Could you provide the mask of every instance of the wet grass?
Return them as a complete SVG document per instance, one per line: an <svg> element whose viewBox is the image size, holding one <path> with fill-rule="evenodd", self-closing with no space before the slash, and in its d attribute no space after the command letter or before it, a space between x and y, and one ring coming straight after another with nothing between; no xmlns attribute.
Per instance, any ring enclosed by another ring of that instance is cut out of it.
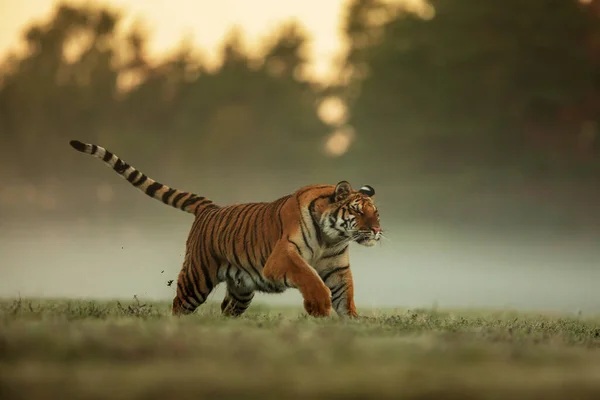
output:
<svg viewBox="0 0 600 400"><path fill-rule="evenodd" d="M600 398L600 319L592 317L547 315L485 311L398 310L362 310L362 318L344 322L335 317L317 320L305 316L300 308L274 308L253 304L245 316L235 319L220 317L217 304L206 304L196 314L182 318L170 317L168 303L148 303L135 299L129 302L0 300L0 399L83 399L248 398L373 399L394 398L420 399L447 398L476 399L535 399Z"/></svg>

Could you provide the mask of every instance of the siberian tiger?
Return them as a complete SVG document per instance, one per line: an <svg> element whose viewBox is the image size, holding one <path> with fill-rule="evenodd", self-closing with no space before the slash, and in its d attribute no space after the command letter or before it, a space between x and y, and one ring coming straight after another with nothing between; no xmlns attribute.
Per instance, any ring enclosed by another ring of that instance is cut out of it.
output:
<svg viewBox="0 0 600 400"><path fill-rule="evenodd" d="M303 296L305 311L312 316L328 316L332 307L340 317L357 317L348 247L351 241L366 246L374 246L382 236L378 210L373 201L375 190L370 186L363 186L356 192L346 180L334 185L309 185L272 202L252 203L219 206L207 198L168 187L151 179L103 147L74 140L69 143L76 150L98 158L129 182L149 196L175 208L194 214L195 218L187 239L183 266L178 276L176 292L172 305L172 315L191 314L203 303L218 283L226 282L227 288L221 307L223 315L240 316L249 307L255 292L280 293L289 288L297 288Z"/></svg>

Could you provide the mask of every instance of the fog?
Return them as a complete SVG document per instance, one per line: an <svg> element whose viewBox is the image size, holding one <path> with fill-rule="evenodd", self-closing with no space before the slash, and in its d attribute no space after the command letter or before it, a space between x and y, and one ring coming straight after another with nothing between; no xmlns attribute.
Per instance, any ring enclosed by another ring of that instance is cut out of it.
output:
<svg viewBox="0 0 600 400"><path fill-rule="evenodd" d="M387 225L384 213L381 220L389 238L376 247L366 248L353 244L351 248L351 264L355 281L356 301L359 307L392 307L489 308L594 313L600 311L600 292L597 288L600 277L600 255L596 239L544 233L495 233L431 225L425 226ZM176 278L182 263L186 236L194 218L145 198L155 208L164 208L174 222L153 224L149 221L128 223L114 220L88 224L50 224L26 229L14 224L0 236L0 253L2 257L2 278L0 282L0 297L58 297L108 299L131 299L135 294L140 298L171 301L175 292L175 285L167 287L167 281ZM254 302L301 305L301 295L294 289L282 294L258 294ZM222 284L209 296L212 301L220 301L224 293ZM136 193L130 197L144 195Z"/></svg>

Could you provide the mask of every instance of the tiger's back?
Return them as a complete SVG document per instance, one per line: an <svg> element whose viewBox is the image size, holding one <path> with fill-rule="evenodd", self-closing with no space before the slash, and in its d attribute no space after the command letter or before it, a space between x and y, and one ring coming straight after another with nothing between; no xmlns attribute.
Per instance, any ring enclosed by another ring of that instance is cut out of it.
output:
<svg viewBox="0 0 600 400"><path fill-rule="evenodd" d="M197 215L189 233L187 246L189 254L189 264L210 266L215 269L214 277L218 282L231 281L259 291L268 292L280 292L284 290L281 286L268 281L262 276L262 270L276 243L283 233L284 225L282 210L286 203L293 196L289 195L269 203L248 203L232 205L207 210L201 214Z"/></svg>

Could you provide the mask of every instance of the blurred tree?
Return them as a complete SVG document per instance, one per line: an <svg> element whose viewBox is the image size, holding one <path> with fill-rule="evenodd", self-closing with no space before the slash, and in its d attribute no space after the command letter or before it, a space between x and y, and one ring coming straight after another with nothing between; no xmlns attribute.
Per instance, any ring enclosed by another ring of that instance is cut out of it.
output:
<svg viewBox="0 0 600 400"><path fill-rule="evenodd" d="M491 2L460 0L431 0L434 14L424 18L397 6L385 5L374 0L354 0L350 6L345 31L352 44L345 65L351 80L347 97L350 103L350 122L358 131L358 141L352 152L375 159L387 160L397 156L413 167L438 173L456 171L464 167L491 168L495 169L518 165L521 160L533 161L529 128L525 123L535 120L536 126L543 126L543 142L564 154L571 154L579 141L582 124L587 120L600 121L599 109L590 109L569 120L563 116L568 109L582 110L584 98L598 99L600 94L598 58L589 53L589 41L598 31L599 18L589 6L575 0L567 1L540 0Z"/></svg>
<svg viewBox="0 0 600 400"><path fill-rule="evenodd" d="M195 140L194 146L185 146L191 160L198 156L208 165L219 165L224 162L235 168L242 166L257 168L275 168L280 169L313 168L311 153L317 152L320 141L328 131L328 127L319 120L316 112L319 98L317 91L313 89L310 83L302 80L296 71L300 70L305 62L302 53L305 38L295 26L286 26L277 35L262 57L254 59L247 55L242 45L240 32L232 31L223 43L222 54L222 66L212 73L204 72L188 83L178 102L179 113L193 117L196 135L186 132L184 141Z"/></svg>
<svg viewBox="0 0 600 400"><path fill-rule="evenodd" d="M17 60L9 71L4 71L2 84L0 88L0 118L2 122L3 140L9 141L11 147L3 146L4 154L21 162L21 172L31 178L38 177L42 179L50 174L55 176L61 173L62 158L47 155L57 151L74 132L85 131L97 131L110 120L115 109L113 99L116 88L117 71L112 66L114 50L111 44L118 16L108 11L90 8L79 8L63 5L58 7L50 23L34 25L27 30L25 37L28 51L25 56ZM45 149L41 154L38 149Z"/></svg>
<svg viewBox="0 0 600 400"><path fill-rule="evenodd" d="M168 169L169 181L188 170L217 169L226 174L249 171L296 170L308 173L319 169L318 148L330 128L318 118L317 110L320 94L313 84L301 76L307 60L305 56L306 35L296 24L288 23L272 35L261 56L252 56L242 47L242 33L233 29L223 43L221 66L211 70L189 41L183 41L172 55L151 61L146 50L147 32L138 26L127 30L120 29L121 16L101 6L82 6L60 5L47 22L33 24L25 33L26 54L7 59L2 64L0 87L0 152L4 156L0 162L16 167L11 172L12 179L36 184L72 176L76 157L64 157L69 150L67 142L74 137L104 145L135 163L137 157L154 159L162 171ZM168 179L166 173L156 179ZM101 204L106 210L111 203Z"/></svg>

